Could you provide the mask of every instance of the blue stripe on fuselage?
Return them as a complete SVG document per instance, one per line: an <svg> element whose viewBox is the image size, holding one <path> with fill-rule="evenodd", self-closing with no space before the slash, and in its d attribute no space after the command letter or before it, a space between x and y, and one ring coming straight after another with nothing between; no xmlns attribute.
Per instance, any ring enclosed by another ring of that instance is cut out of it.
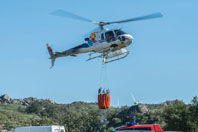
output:
<svg viewBox="0 0 198 132"><path fill-rule="evenodd" d="M82 44L71 49L75 49L86 48L91 47L86 43Z"/></svg>

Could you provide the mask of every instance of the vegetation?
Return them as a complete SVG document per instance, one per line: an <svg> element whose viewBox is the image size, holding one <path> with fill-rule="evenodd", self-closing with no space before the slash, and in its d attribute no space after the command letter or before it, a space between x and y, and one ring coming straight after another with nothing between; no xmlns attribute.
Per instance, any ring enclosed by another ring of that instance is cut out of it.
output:
<svg viewBox="0 0 198 132"><path fill-rule="evenodd" d="M188 105L185 104L181 101L176 101L173 106L169 107L166 107L164 110L163 116L164 116L166 124L165 129L168 130L166 129L178 130L182 130L184 132L198 132L198 97L194 97L192 101L192 104Z"/></svg>
<svg viewBox="0 0 198 132"><path fill-rule="evenodd" d="M177 100L173 101L171 105L146 105L149 111L145 113L138 112L134 112L132 107L124 106L120 108L111 107L109 110L99 110L96 103L90 103L78 102L70 104L54 104L44 101L33 101L30 105L26 106L13 104L0 104L0 130L4 129L11 130L19 126L42 125L64 125L67 132L94 132L105 131L110 132L115 128L124 124L127 122L135 120L139 124L152 124L157 123L161 125L164 130L174 130L186 132L198 132L198 97L194 97L191 104L185 104L181 101Z"/></svg>

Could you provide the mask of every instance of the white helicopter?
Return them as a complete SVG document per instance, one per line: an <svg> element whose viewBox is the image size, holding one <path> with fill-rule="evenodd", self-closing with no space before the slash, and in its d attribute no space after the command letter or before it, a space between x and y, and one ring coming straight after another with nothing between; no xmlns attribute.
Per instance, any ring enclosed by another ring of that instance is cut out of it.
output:
<svg viewBox="0 0 198 132"><path fill-rule="evenodd" d="M98 31L92 32L89 38L85 38L86 43L84 43L73 48L66 50L62 52L53 52L52 48L47 44L47 48L49 52L51 61L51 67L55 66L54 65L55 59L59 57L70 56L77 56L77 54L86 53L90 53L87 61L90 60L97 58L101 58L103 59L103 63L107 63L122 59L126 57L131 52L125 49L129 45L133 42L133 38L134 39L132 35L126 33L120 29L105 29L104 26L117 23L123 23L127 22L143 20L156 18L163 17L161 13L155 13L147 15L129 19L119 21L107 22L96 22L86 18L74 14L63 10L58 10L53 12L52 11L51 15L70 18L88 22L98 25L100 30ZM92 56L92 55L96 53L100 55L96 55Z"/></svg>

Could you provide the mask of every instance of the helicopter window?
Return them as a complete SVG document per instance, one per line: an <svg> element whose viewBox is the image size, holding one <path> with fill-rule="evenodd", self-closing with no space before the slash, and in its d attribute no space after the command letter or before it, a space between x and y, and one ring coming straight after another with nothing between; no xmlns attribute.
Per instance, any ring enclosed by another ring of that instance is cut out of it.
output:
<svg viewBox="0 0 198 132"><path fill-rule="evenodd" d="M101 39L102 40L104 40L104 34L102 32Z"/></svg>
<svg viewBox="0 0 198 132"><path fill-rule="evenodd" d="M114 30L115 34L118 36L124 34L126 34L124 31L120 30Z"/></svg>
<svg viewBox="0 0 198 132"><path fill-rule="evenodd" d="M114 37L114 35L113 31L109 31L105 33L107 39L110 38Z"/></svg>

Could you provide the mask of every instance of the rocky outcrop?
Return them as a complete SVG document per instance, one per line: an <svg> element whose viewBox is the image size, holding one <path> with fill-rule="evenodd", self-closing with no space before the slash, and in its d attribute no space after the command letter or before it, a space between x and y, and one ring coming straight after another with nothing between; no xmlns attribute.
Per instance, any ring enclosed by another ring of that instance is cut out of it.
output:
<svg viewBox="0 0 198 132"><path fill-rule="evenodd" d="M148 111L148 109L146 105L142 104L138 104L138 109L140 113L147 113Z"/></svg>
<svg viewBox="0 0 198 132"><path fill-rule="evenodd" d="M6 130L0 130L0 132L9 132Z"/></svg>
<svg viewBox="0 0 198 132"><path fill-rule="evenodd" d="M0 101L1 103L5 103L6 105L6 103L10 104L12 100L7 94L0 96Z"/></svg>
<svg viewBox="0 0 198 132"><path fill-rule="evenodd" d="M172 106L177 100L178 102L177 98L176 100L171 101L167 101L160 104L163 106Z"/></svg>
<svg viewBox="0 0 198 132"><path fill-rule="evenodd" d="M7 94L0 96L0 104L18 104L26 106L30 105L32 102L36 101L43 102L41 101L47 102L51 104L57 104L55 102L50 99L46 99L44 100L31 97L22 99L14 99L10 98Z"/></svg>
<svg viewBox="0 0 198 132"><path fill-rule="evenodd" d="M138 104L138 105L131 106L129 110L130 115L131 114L135 114L136 112L141 113L147 113L148 111L148 109L146 105L142 104Z"/></svg>

